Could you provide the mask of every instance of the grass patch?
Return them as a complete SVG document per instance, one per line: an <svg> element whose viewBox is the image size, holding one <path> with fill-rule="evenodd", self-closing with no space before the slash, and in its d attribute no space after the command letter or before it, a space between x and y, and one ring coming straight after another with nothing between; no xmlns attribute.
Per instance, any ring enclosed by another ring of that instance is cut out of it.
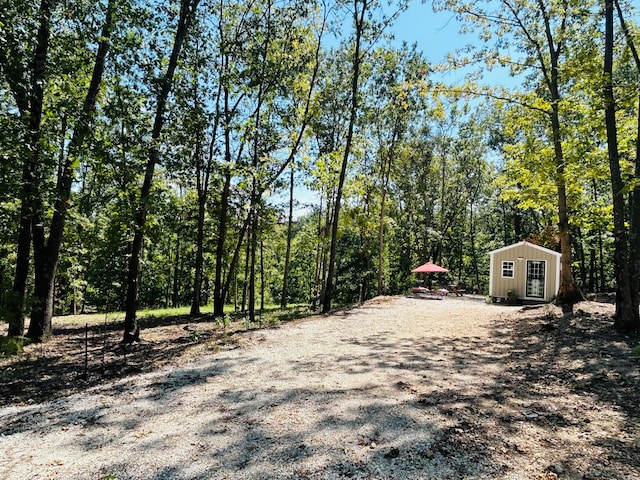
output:
<svg viewBox="0 0 640 480"><path fill-rule="evenodd" d="M262 325L271 325L286 322L306 317L313 313L308 310L308 305L294 304L283 310L278 304L266 305L262 313ZM85 324L94 325L106 323L112 324L125 321L125 312L99 312L74 315L59 316L54 318L55 323L70 326L80 326ZM174 308L162 308L141 310L137 312L137 318L141 320L148 318L160 319L171 317L188 317L190 313L190 305ZM226 305L225 310L225 317L230 321L241 321L247 316L246 312L234 312L232 305ZM201 317L211 316L213 322L213 305L201 306ZM256 318L259 318L259 310L256 308Z"/></svg>

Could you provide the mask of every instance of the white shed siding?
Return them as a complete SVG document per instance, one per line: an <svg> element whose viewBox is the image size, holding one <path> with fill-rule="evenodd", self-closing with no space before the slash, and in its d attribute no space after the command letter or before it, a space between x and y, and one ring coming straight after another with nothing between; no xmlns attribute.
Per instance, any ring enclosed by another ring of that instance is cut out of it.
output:
<svg viewBox="0 0 640 480"><path fill-rule="evenodd" d="M550 301L556 296L559 287L560 275L560 253L524 241L519 243L498 249L490 252L490 271L489 294L492 297L505 298L509 289L518 299ZM544 262L545 269L543 298L527 296L527 271L528 261ZM513 277L503 277L503 262L513 262Z"/></svg>

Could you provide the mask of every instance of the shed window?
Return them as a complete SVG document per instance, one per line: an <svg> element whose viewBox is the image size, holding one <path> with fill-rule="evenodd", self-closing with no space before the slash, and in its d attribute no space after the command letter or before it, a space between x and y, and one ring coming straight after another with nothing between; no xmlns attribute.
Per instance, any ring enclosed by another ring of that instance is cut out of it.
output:
<svg viewBox="0 0 640 480"><path fill-rule="evenodd" d="M502 277L505 278L513 278L514 276L514 262L512 261L503 261L502 264Z"/></svg>

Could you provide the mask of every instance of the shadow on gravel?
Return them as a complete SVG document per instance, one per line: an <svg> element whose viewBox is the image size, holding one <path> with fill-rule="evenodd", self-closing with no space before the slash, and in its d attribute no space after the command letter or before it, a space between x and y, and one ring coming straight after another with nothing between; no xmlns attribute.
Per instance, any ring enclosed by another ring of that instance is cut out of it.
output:
<svg viewBox="0 0 640 480"><path fill-rule="evenodd" d="M122 344L122 321L112 321L87 326L54 322L53 339L46 343L28 346L24 355L7 359L1 359L0 378L0 406L36 403L82 391L97 385L143 372L156 370L166 365L175 363L182 357L188 357L198 351L214 352L222 349L237 348L238 338L250 331L278 327L274 326L247 325L244 320L238 318L225 327L211 315L195 317L185 316L145 317L140 320L143 341L129 345ZM293 308L286 311L270 312L270 319L275 325L295 320L304 316L305 309Z"/></svg>
<svg viewBox="0 0 640 480"><path fill-rule="evenodd" d="M518 315L496 321L489 329L490 337L425 337L393 340L383 332L345 339L350 355L327 352L291 364L298 375L316 378L337 373L360 381L360 388L342 388L310 383L308 388L273 387L267 377L260 389L249 389L242 366L254 360L249 355L171 374L181 378L158 378L152 384L136 385L125 379L115 384L112 394L121 396L123 405L133 399L144 401L137 417L94 408L80 413L80 421L101 429L88 431L78 444L89 453L98 446L125 444L129 457L149 451L180 451L179 458L172 458L145 475L134 464L115 459L92 473L120 478L187 479L229 478L258 479L436 478L441 479L633 479L640 470L640 409L640 385L637 360L632 353L633 341L612 331L610 318L578 310L572 325L565 332L556 329L557 319L550 313ZM78 412L67 411L62 400L60 404L37 406L4 423L2 433L10 436L27 430L38 431L38 420L47 417L57 429L78 418ZM233 389L216 391L207 401L184 410L197 419L181 422L182 390L215 381L216 376L232 371L237 379ZM137 442L130 438L146 416L173 413L176 424L176 440L141 432ZM120 436L104 440L105 431L121 432ZM189 431L190 422L199 427Z"/></svg>

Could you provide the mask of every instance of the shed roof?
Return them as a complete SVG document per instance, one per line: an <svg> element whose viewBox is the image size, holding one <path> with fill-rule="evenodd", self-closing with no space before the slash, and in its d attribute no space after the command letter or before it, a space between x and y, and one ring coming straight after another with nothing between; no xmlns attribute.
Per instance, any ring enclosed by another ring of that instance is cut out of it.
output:
<svg viewBox="0 0 640 480"><path fill-rule="evenodd" d="M556 255L554 256L560 257L561 253L557 252L541 246L532 243L525 240L508 246L506 246L489 252L490 256L519 246L526 246L542 251L546 253Z"/></svg>

